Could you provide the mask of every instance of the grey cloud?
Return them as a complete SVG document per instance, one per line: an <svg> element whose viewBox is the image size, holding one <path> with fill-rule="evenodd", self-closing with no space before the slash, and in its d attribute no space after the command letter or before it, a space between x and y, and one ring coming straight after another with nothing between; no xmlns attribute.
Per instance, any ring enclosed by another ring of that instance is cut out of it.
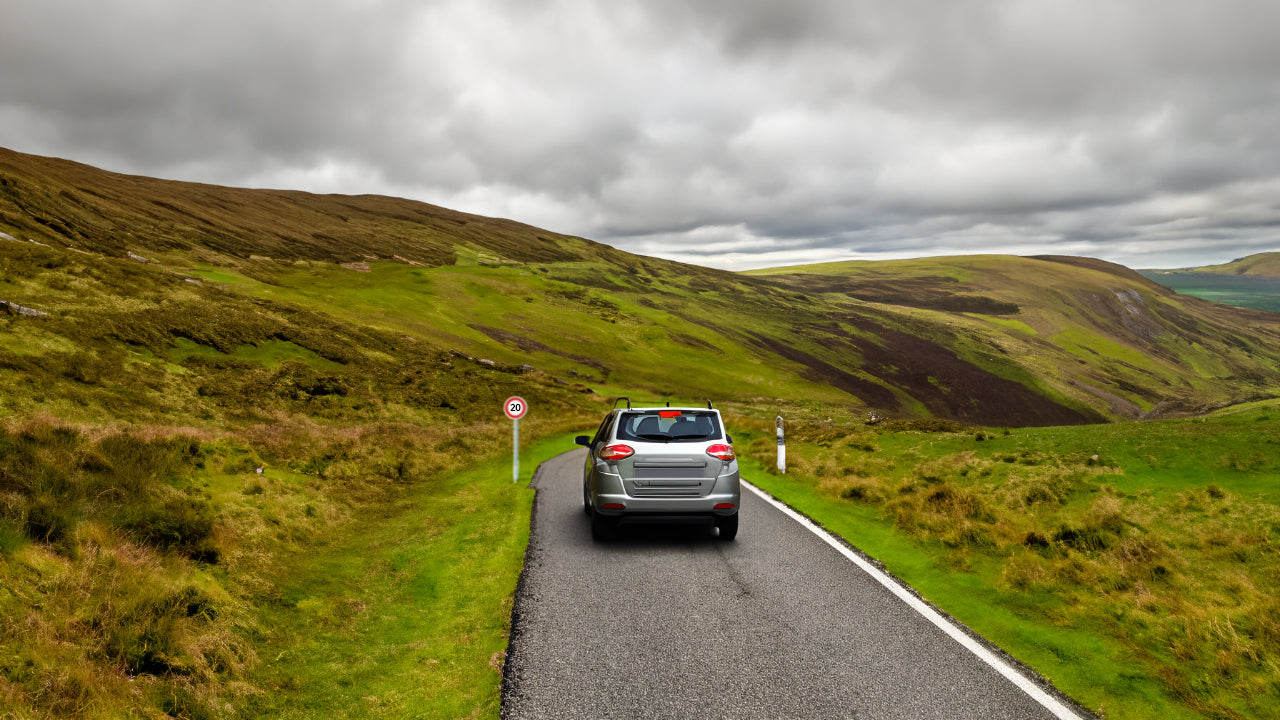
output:
<svg viewBox="0 0 1280 720"><path fill-rule="evenodd" d="M531 222L646 252L742 267L791 259L972 252L1081 250L1137 262L1145 253L1197 253L1210 262L1245 249L1280 245L1273 192L1280 170L1280 45L1272 41L1280 6L1248 0L1120 0L1116 2L932 0L648 0L525 2L514 0L345 0L320 5L299 0L232 0L215 4L160 0L48 1L10 4L0 34L0 145L149 174L231 184L282 185L328 192L383 192Z"/></svg>

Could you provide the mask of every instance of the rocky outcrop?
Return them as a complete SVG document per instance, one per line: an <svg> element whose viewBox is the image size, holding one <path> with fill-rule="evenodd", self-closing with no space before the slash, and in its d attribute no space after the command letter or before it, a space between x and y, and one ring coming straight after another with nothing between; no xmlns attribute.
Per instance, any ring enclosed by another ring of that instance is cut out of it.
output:
<svg viewBox="0 0 1280 720"><path fill-rule="evenodd" d="M4 312L13 315L17 315L37 317L48 316L47 312L25 307L8 301L0 300L0 312Z"/></svg>

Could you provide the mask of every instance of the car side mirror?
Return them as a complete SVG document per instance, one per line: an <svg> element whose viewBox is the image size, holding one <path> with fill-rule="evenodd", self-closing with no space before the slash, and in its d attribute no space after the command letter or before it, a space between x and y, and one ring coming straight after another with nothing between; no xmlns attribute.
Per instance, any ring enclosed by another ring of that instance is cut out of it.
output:
<svg viewBox="0 0 1280 720"><path fill-rule="evenodd" d="M590 446L591 440L590 436L583 435L575 437L575 444L585 446Z"/></svg>

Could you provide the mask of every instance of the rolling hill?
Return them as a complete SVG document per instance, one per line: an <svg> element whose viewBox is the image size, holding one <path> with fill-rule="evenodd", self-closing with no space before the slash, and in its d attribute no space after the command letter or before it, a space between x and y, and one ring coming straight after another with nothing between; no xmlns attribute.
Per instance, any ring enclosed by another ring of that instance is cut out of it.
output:
<svg viewBox="0 0 1280 720"><path fill-rule="evenodd" d="M1267 252L1250 255L1224 264L1198 267L1185 269L1186 272L1225 274L1280 278L1280 252Z"/></svg>
<svg viewBox="0 0 1280 720"><path fill-rule="evenodd" d="M1109 418L1151 417L1199 411L1217 403L1230 404L1251 396L1262 397L1274 394L1275 355L1269 349L1277 334L1276 315L1214 304L1175 293L1122 266L1085 258L1061 257L967 256L870 263L852 262L757 271L752 274L834 302L846 298L917 319L922 332L944 335L947 346L959 349L975 364L999 369L1061 400L1061 405L1081 404Z"/></svg>
<svg viewBox="0 0 1280 720"><path fill-rule="evenodd" d="M813 266L736 274L630 254L586 240L406 200L225 188L120 175L74 163L4 151L0 153L0 232L14 239L0 242L8 269L0 298L50 315L6 328L8 366L26 368L57 347L72 354L90 338L101 347L93 362L145 368L164 387L147 401L161 406L183 396L173 367L194 360L256 364L262 352L300 360L318 374L338 376L376 358L390 369L414 365L404 358L449 357L482 372L527 368L550 389L576 386L603 394L640 391L660 397L714 397L746 403L821 404L859 414L872 410L892 416L948 418L983 424L1052 425L1186 413L1275 394L1280 381L1275 317L1180 297L1126 269L1087 259L980 256L886 263ZM27 392L9 401L30 411ZM180 407L200 406L206 400L185 398Z"/></svg>

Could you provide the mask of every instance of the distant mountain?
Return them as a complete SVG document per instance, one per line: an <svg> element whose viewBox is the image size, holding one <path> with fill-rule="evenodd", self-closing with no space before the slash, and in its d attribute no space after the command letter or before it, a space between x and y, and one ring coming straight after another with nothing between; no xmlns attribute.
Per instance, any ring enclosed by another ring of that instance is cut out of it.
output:
<svg viewBox="0 0 1280 720"><path fill-rule="evenodd" d="M1267 252L1250 255L1224 264L1163 271L1177 273L1181 272L1223 274L1250 276L1259 276L1280 279L1280 252Z"/></svg>
<svg viewBox="0 0 1280 720"><path fill-rule="evenodd" d="M0 299L47 316L0 316L0 384L11 410L26 412L59 404L101 418L142 413L149 417L238 416L262 405L353 412L403 405L407 412L483 414L491 396L521 386L551 405L580 405L595 393L738 403L754 412L785 406L816 414L867 412L910 418L938 417L988 425L1054 425L1189 413L1280 393L1280 332L1273 315L1225 307L1178 295L1126 268L1086 258L985 256L811 266L733 273L629 254L588 240L403 199L238 189L119 175L75 163L0 150Z"/></svg>

